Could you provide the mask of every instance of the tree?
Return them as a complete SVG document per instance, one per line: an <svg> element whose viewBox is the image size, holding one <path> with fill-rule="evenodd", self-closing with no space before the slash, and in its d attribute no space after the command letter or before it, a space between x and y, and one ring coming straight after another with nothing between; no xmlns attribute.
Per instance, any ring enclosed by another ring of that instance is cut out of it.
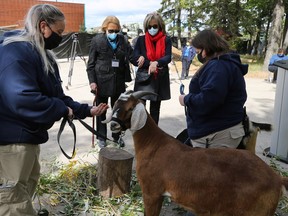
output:
<svg viewBox="0 0 288 216"><path fill-rule="evenodd" d="M182 7L184 0L171 0L162 0L161 5L162 3L162 7L159 10L160 13L162 13L163 17L168 23L171 22L173 23L171 29L168 29L173 31L173 37L175 29L177 32L177 47L180 48L181 48L181 31L182 33L181 24L181 19Z"/></svg>
<svg viewBox="0 0 288 216"><path fill-rule="evenodd" d="M283 48L287 50L288 46L288 1L286 1L284 2L285 12L285 20L283 34L284 32L283 37Z"/></svg>
<svg viewBox="0 0 288 216"><path fill-rule="evenodd" d="M283 25L284 9L284 5L283 0L276 0L276 3L273 12L272 19L272 23L271 28L269 32L267 49L264 62L263 68L264 72L268 70L268 66L270 59L273 54L277 53L277 51L281 45L282 36L283 30Z"/></svg>

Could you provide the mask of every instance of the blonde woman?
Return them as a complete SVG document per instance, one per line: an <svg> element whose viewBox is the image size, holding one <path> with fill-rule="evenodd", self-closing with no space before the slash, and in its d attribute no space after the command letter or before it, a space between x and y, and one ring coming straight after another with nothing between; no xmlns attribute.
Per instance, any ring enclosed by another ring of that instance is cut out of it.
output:
<svg viewBox="0 0 288 216"><path fill-rule="evenodd" d="M55 48L60 44L65 27L65 18L63 14L59 9L52 5L46 4L40 4L31 7L26 17L25 24L25 30L6 32L0 40L0 123L1 127L0 134L0 216L18 216L22 215L31 216L37 215L33 208L31 199L35 191L40 174L40 165L39 160L40 148L39 144L45 143L48 139L48 134L47 130L57 121L64 117L72 118L74 114L81 119L90 116L99 115L109 107L105 104L101 104L97 107L88 106L88 104L81 104L75 101L63 93L59 71L56 61L51 49Z"/></svg>
<svg viewBox="0 0 288 216"><path fill-rule="evenodd" d="M97 99L96 104L107 103L110 96L111 108L122 92L125 92L125 81L127 78L125 73L127 69L129 56L132 54L132 49L130 45L120 32L121 28L118 18L114 16L107 16L103 22L102 27L102 33L97 34L92 40L89 54L89 58L87 68L87 72L90 85L91 91L97 93ZM97 124L96 122L97 131L104 136L107 136L107 125L100 122L106 119L106 112L97 118ZM119 142L120 147L124 147L124 142L120 137L120 133L116 134L112 134L114 141ZM106 140L101 137L98 137L98 146L101 148L106 146Z"/></svg>

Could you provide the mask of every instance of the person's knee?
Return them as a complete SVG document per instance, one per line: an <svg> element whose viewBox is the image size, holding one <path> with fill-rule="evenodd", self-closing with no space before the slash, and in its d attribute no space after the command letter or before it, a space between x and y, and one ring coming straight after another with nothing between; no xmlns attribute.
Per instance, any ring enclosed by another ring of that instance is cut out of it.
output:
<svg viewBox="0 0 288 216"><path fill-rule="evenodd" d="M269 71L273 73L277 72L278 67L273 65L269 65L268 68Z"/></svg>

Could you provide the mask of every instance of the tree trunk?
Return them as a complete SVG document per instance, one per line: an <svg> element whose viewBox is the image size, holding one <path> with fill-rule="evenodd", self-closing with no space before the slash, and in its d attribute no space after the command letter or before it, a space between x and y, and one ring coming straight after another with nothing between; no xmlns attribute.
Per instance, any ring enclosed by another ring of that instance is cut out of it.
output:
<svg viewBox="0 0 288 216"><path fill-rule="evenodd" d="M283 33L284 31L283 38L283 49L284 49L286 53L284 54L287 54L288 44L288 8L284 9L286 10L286 20L285 18L284 28Z"/></svg>
<svg viewBox="0 0 288 216"><path fill-rule="evenodd" d="M276 53L280 46L281 42L282 35L283 31L282 26L282 22L284 14L284 7L283 0L277 0L277 2L274 9L273 13L272 17L273 16L271 28L269 32L268 44L264 62L263 69L264 71L268 71L268 66L271 56Z"/></svg>
<svg viewBox="0 0 288 216"><path fill-rule="evenodd" d="M181 9L180 6L177 10L177 19L176 23L177 27L177 43L178 49L181 49Z"/></svg>
<svg viewBox="0 0 288 216"><path fill-rule="evenodd" d="M99 153L98 172L97 187L98 185L99 192L104 198L108 198L116 196L120 196L130 191L130 184L132 172L133 156L128 152L118 148L102 148Z"/></svg>

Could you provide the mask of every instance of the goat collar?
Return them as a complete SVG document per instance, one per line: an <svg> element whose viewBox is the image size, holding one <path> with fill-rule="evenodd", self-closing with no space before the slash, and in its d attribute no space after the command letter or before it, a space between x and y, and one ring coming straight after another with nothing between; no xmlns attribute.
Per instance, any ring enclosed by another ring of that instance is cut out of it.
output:
<svg viewBox="0 0 288 216"><path fill-rule="evenodd" d="M138 103L133 110L131 118L131 126L130 131L131 129L132 134L144 127L145 123L146 125L147 117L147 113L145 107L142 103Z"/></svg>

